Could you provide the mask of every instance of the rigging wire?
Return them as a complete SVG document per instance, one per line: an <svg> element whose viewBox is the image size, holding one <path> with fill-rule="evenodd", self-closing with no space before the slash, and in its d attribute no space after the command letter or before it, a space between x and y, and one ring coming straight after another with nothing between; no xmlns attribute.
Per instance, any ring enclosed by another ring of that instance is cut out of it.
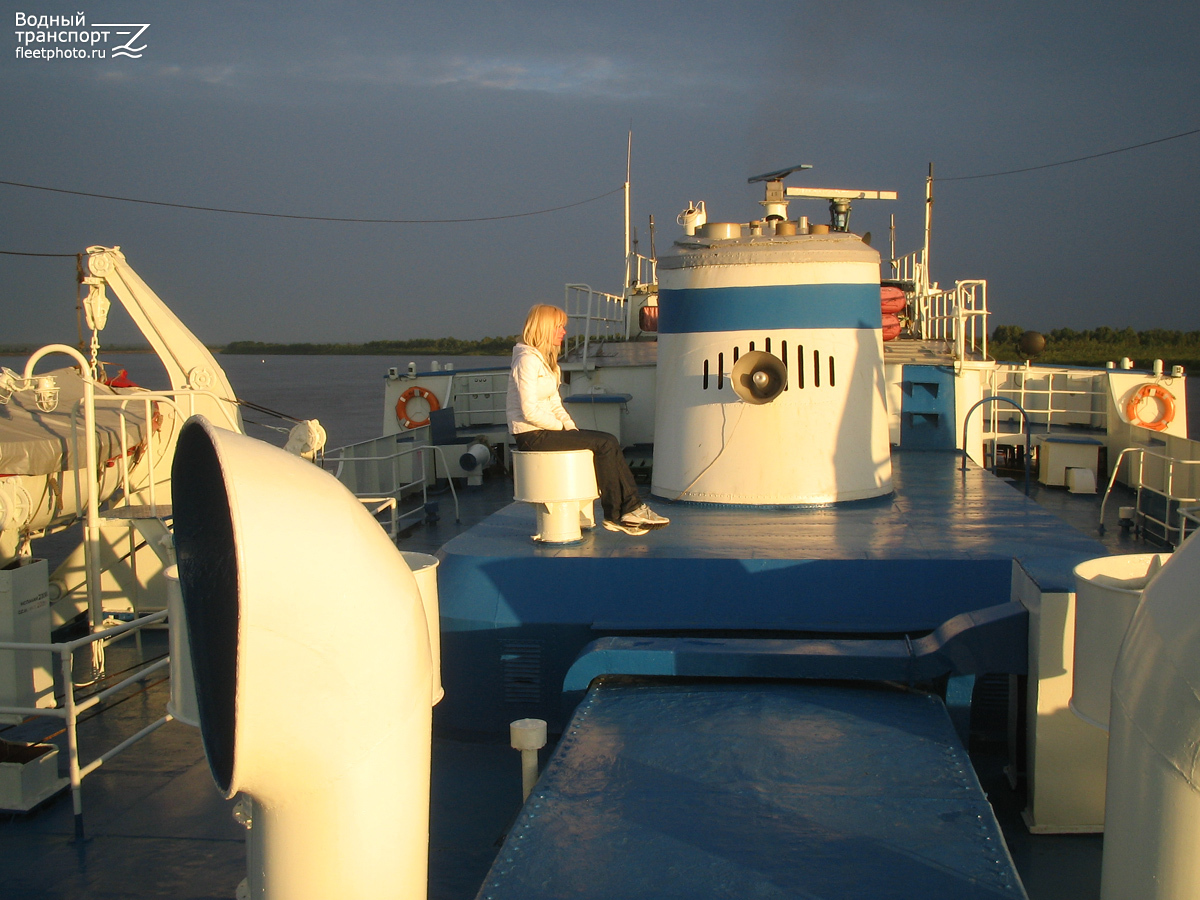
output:
<svg viewBox="0 0 1200 900"><path fill-rule="evenodd" d="M1057 162L991 173L964 176L944 177L938 179L939 182L972 180L997 177L1051 168L1122 153L1182 138L1200 133L1200 128L1129 146Z"/></svg>
<svg viewBox="0 0 1200 900"><path fill-rule="evenodd" d="M531 211L491 216L435 219L390 219L299 215L193 205L93 193L5 180L0 180L0 185L99 199L188 210L247 216L323 222L372 224L447 224L484 222L536 216L568 209L593 202L625 190L623 185L593 197L555 207ZM54 256L61 254L13 254Z"/></svg>

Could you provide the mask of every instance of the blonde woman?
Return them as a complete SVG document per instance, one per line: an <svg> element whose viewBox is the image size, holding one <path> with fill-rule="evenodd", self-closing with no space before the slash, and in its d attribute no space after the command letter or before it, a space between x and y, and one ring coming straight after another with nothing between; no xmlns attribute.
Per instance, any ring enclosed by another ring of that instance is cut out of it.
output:
<svg viewBox="0 0 1200 900"><path fill-rule="evenodd" d="M592 449L597 483L601 497L605 528L632 535L643 535L649 530L667 525L670 520L653 512L641 499L633 476L615 437L605 432L579 429L563 406L559 394L560 373L557 359L566 330L567 317L563 309L538 303L528 313L520 341L514 347L506 400L508 425L520 451L558 451L582 449Z"/></svg>

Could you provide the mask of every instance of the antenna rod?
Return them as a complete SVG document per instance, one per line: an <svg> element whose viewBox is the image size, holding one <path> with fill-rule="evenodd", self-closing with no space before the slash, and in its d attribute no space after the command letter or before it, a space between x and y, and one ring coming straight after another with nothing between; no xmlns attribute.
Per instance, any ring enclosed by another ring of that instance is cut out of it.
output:
<svg viewBox="0 0 1200 900"><path fill-rule="evenodd" d="M926 192L925 227L924 253L925 283L929 284L929 266L931 229L933 198L933 163L930 161L927 179Z"/></svg>
<svg viewBox="0 0 1200 900"><path fill-rule="evenodd" d="M890 256L892 273L893 277L897 277L896 244L895 217L893 213L890 217Z"/></svg>
<svg viewBox="0 0 1200 900"><path fill-rule="evenodd" d="M631 153L632 149L632 129L628 131L627 148L627 156L626 177L624 185L624 217L625 239L625 269L623 283L627 294L632 277L631 266L632 261L631 256L632 252L631 237L630 208Z"/></svg>

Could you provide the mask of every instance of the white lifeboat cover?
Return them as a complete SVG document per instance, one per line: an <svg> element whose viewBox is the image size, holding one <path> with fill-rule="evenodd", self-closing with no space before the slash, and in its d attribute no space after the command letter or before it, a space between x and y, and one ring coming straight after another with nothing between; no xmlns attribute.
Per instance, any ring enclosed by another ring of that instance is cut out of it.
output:
<svg viewBox="0 0 1200 900"><path fill-rule="evenodd" d="M15 392L7 404L0 405L0 476L13 475L44 476L68 470L75 465L72 455L72 411L78 408L78 427L80 431L80 462L82 464L84 383L78 371L72 367L38 374L55 376L60 392L57 408L48 413L37 408L33 391ZM119 456L121 452L120 413L111 404L96 404L97 455L102 462ZM146 436L144 402L129 402L126 407L125 415L128 446L132 448L142 443ZM95 388L96 395L136 394L136 389L117 390L98 383Z"/></svg>

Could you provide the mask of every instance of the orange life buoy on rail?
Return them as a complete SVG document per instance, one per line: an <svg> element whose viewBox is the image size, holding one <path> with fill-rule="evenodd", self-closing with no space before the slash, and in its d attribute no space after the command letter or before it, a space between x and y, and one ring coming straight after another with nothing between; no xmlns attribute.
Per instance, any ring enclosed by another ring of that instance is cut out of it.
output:
<svg viewBox="0 0 1200 900"><path fill-rule="evenodd" d="M1126 417L1130 424L1156 431L1163 431L1173 421L1175 414L1175 398L1171 392L1159 384L1148 383L1143 385L1132 394L1125 407ZM1141 418L1138 411L1142 401L1151 397L1157 399L1162 407L1161 414L1155 419L1148 421Z"/></svg>
<svg viewBox="0 0 1200 900"><path fill-rule="evenodd" d="M397 402L395 410L398 421L403 426L410 429L428 425L430 420L427 414L424 419L415 420L408 415L407 408L408 401L414 397L419 396L428 404L429 412L440 410L440 405L435 395L425 387L419 386L413 386L404 392Z"/></svg>

